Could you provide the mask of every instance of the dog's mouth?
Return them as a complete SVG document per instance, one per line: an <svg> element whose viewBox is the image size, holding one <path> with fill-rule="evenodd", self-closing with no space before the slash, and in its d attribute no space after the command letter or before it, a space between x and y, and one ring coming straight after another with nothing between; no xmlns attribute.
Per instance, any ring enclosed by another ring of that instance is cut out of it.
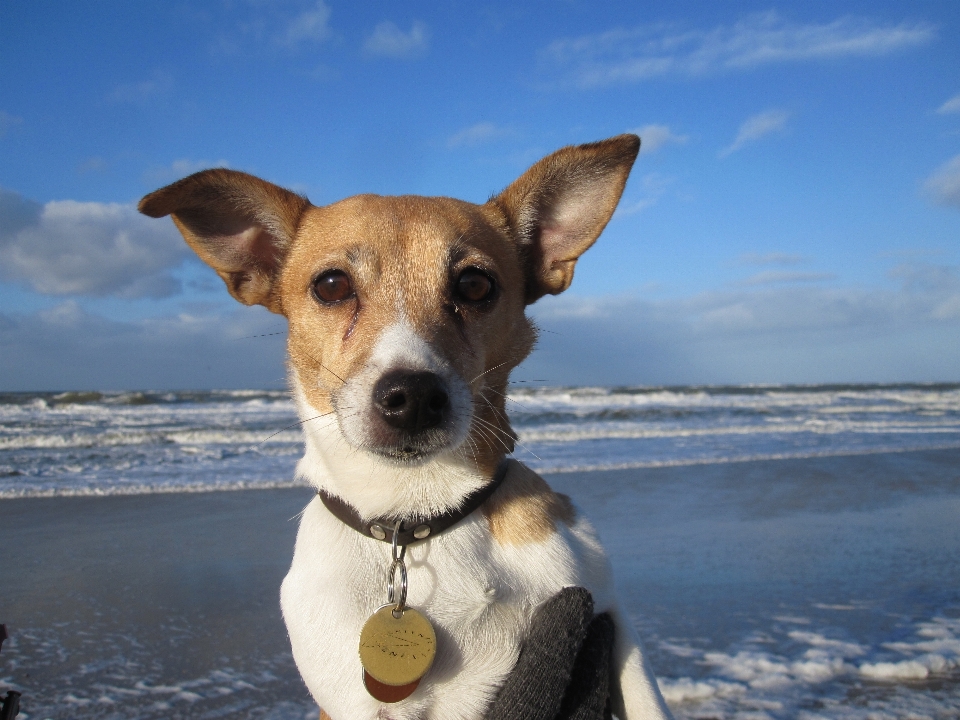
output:
<svg viewBox="0 0 960 720"><path fill-rule="evenodd" d="M431 454L411 447L403 447L384 454L389 457L400 462L415 463L428 458Z"/></svg>
<svg viewBox="0 0 960 720"><path fill-rule="evenodd" d="M448 448L447 442L435 443L410 442L403 444L385 447L378 447L372 448L373 452L382 457L404 464L415 464L426 461Z"/></svg>

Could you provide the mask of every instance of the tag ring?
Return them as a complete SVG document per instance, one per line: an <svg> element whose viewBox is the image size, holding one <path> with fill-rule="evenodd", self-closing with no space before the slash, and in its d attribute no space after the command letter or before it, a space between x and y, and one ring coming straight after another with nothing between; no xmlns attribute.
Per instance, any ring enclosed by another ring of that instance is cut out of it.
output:
<svg viewBox="0 0 960 720"><path fill-rule="evenodd" d="M402 561L405 555L406 545L400 545L398 550L398 536L400 531L402 520L397 520L392 532L392 545L391 549L392 557L393 562Z"/></svg>
<svg viewBox="0 0 960 720"><path fill-rule="evenodd" d="M387 592L389 604L396 604L392 612L395 618L399 618L403 613L405 606L408 584L407 570L402 559L397 559L391 565L388 572L388 585ZM395 584L396 572L399 567L400 575L399 594Z"/></svg>
<svg viewBox="0 0 960 720"><path fill-rule="evenodd" d="M395 604L392 613L393 617L398 619L403 615L408 587L408 578L404 560L406 546L402 545L398 551L398 536L401 524L399 519L393 529L392 550L392 562L388 572L388 585L387 592L389 604ZM399 598L395 586L396 572L399 567L400 574Z"/></svg>

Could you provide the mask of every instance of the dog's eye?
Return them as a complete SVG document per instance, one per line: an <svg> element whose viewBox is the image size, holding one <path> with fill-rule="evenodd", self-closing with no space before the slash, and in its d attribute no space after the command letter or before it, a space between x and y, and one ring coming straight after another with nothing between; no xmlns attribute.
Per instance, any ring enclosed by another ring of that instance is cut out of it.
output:
<svg viewBox="0 0 960 720"><path fill-rule="evenodd" d="M313 281L313 292L320 301L327 303L336 303L353 297L354 291L349 278L342 270L328 270Z"/></svg>
<svg viewBox="0 0 960 720"><path fill-rule="evenodd" d="M476 268L467 268L460 275L456 283L455 292L458 299L468 303L480 303L491 298L495 287L494 282L491 277L484 272Z"/></svg>

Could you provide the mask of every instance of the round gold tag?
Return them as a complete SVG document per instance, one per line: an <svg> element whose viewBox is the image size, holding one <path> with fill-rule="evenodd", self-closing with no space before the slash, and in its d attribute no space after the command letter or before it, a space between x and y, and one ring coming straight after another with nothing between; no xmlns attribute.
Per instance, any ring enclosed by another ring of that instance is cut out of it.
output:
<svg viewBox="0 0 960 720"><path fill-rule="evenodd" d="M405 608L400 618L394 618L392 605L386 605L375 612L366 622L361 632L359 650L361 663L365 671L375 680L386 685L397 686L407 685L420 679L431 666L436 652L436 636L431 624L422 614L410 608Z"/></svg>

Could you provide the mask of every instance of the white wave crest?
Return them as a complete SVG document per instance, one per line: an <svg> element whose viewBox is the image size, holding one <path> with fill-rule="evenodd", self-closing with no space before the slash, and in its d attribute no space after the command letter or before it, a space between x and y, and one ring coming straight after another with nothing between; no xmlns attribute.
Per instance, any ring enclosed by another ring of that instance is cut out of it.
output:
<svg viewBox="0 0 960 720"><path fill-rule="evenodd" d="M665 460L586 464L582 463L558 464L552 465L541 460L535 461L524 461L539 472L546 474L560 474L580 472L611 471L668 467L679 467L735 463L854 456L901 453L923 451L960 449L960 443L950 443L909 446L883 446L863 449L813 450L789 453L768 453L722 457L688 458Z"/></svg>
<svg viewBox="0 0 960 720"><path fill-rule="evenodd" d="M0 488L0 499L9 500L22 498L119 496L182 493L195 493L229 491L273 489L299 487L306 487L305 483L299 480L264 480L225 481L209 482L196 481L187 483L133 483L120 485L92 486L76 486L33 488L28 487Z"/></svg>
<svg viewBox="0 0 960 720"><path fill-rule="evenodd" d="M922 421L904 422L826 421L812 419L799 423L782 423L766 425L753 424L745 425L721 425L713 427L671 427L648 423L595 423L579 425L549 425L533 429L524 428L518 434L522 443L546 442L579 442L587 440L624 439L650 439L723 436L789 435L804 433L827 435L847 433L870 434L960 434L960 419L953 422Z"/></svg>
<svg viewBox="0 0 960 720"><path fill-rule="evenodd" d="M674 642L660 645L670 652L677 648L683 657L701 658L699 663L712 670L704 678L661 678L658 682L666 700L680 717L753 717L757 711L774 710L777 717L815 717L789 704L804 698L829 696L835 698L845 696L847 687L855 687L864 680L903 687L902 692L876 696L871 705L862 707L833 699L829 717L871 718L916 716L952 717L958 695L953 691L940 698L929 698L921 689L911 690L911 684L936 678L948 683L960 664L960 619L937 617L915 625L916 641L885 642L874 646L850 640L832 637L825 632L789 630L779 637L765 633L746 642L747 646L730 651L704 650ZM915 715L909 711L911 705L938 712ZM830 692L819 687L832 683ZM889 713L884 711L884 703L889 703Z"/></svg>
<svg viewBox="0 0 960 720"><path fill-rule="evenodd" d="M243 445L252 446L300 443L304 440L299 429L271 434L263 431L186 430L178 431L168 431L83 433L79 432L60 434L27 434L9 437L0 437L0 450L25 449L54 449L111 447L133 445L156 445L171 444L194 446L223 445Z"/></svg>

